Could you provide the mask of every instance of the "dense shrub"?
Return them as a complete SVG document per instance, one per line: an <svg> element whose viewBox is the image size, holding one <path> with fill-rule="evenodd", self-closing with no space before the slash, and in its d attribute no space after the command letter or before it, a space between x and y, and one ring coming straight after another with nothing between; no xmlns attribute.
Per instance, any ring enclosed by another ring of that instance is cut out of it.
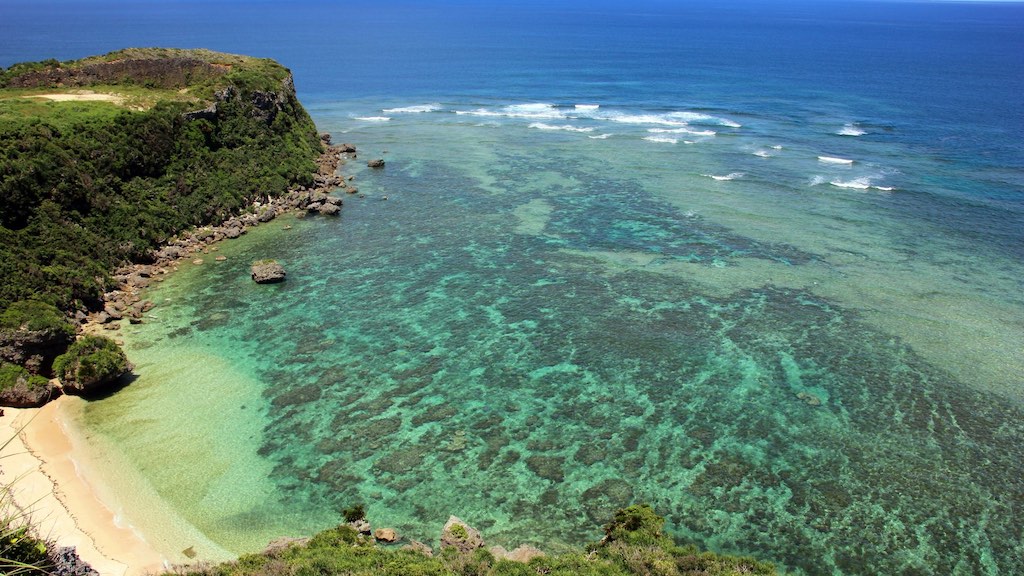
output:
<svg viewBox="0 0 1024 576"><path fill-rule="evenodd" d="M49 331L55 333L62 333L70 336L75 334L75 330L65 315L53 305L35 300L27 300L13 303L0 315L0 330L8 330Z"/></svg>
<svg viewBox="0 0 1024 576"><path fill-rule="evenodd" d="M0 362L0 391L11 389L20 384L24 385L26 388L31 389L46 387L49 383L48 379L42 376L30 374L25 368L14 364L4 362Z"/></svg>
<svg viewBox="0 0 1024 576"><path fill-rule="evenodd" d="M131 367L124 353L114 341L102 336L87 335L71 345L66 353L56 358L53 369L66 391L76 393L86 393L95 391L96 387L113 381L130 371Z"/></svg>

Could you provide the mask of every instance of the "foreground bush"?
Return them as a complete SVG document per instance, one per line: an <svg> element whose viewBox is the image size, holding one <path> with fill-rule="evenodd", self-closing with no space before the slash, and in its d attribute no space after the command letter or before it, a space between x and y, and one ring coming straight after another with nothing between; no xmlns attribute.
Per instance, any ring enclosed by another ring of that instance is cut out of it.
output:
<svg viewBox="0 0 1024 576"><path fill-rule="evenodd" d="M484 548L461 554L454 548L445 548L438 556L430 557L416 551L381 548L349 526L344 525L319 533L304 544L241 557L237 561L211 566L182 568L177 574L193 576L257 576L282 575L305 576L337 574L375 576L615 576L638 575L693 576L775 575L776 571L771 564L752 559L701 552L692 546L679 546L661 531L665 521L646 505L636 505L619 511L605 529L605 537L586 551L534 558L526 564L498 558Z"/></svg>

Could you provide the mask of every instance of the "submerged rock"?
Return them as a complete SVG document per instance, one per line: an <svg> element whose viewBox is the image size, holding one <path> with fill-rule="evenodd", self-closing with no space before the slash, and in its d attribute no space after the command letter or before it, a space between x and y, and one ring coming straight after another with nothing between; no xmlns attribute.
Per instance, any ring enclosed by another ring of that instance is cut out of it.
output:
<svg viewBox="0 0 1024 576"><path fill-rule="evenodd" d="M366 165L371 168L383 168L385 165L385 161L379 158L371 160Z"/></svg>
<svg viewBox="0 0 1024 576"><path fill-rule="evenodd" d="M285 279L286 273L282 266L273 260L262 260L254 263L251 268L251 275L253 280L257 283L261 284L283 282Z"/></svg>

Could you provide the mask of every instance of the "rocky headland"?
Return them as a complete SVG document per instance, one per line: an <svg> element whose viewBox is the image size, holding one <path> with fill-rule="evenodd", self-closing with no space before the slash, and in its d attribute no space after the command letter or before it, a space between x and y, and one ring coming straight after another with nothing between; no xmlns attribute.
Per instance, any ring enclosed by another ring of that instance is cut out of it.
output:
<svg viewBox="0 0 1024 576"><path fill-rule="evenodd" d="M291 72L270 60L200 50L129 49L76 61L22 63L0 72L0 234L0 268L6 272L0 299L0 406L34 406L54 397L78 369L58 374L53 364L86 334L104 334L121 326L119 320L141 323L154 304L140 299L138 290L215 242L236 237L290 209L329 216L339 214L342 202L336 191L356 192L336 170L345 155L356 155L353 145L330 146L330 136L320 134L297 98ZM108 384L122 375L115 368L131 369L119 349L93 343L86 357L68 359L61 366L89 366L101 358L110 370L97 381L90 373L88 389ZM56 312L65 314L58 330L32 328L35 314L48 318Z"/></svg>

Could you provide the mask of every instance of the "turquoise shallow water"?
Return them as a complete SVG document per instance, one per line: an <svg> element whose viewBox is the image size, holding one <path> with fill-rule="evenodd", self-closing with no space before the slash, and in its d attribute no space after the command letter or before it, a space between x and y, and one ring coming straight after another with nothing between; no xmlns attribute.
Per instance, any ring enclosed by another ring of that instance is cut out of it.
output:
<svg viewBox="0 0 1024 576"><path fill-rule="evenodd" d="M367 198L348 197L341 219L272 223L218 249L229 260L185 266L149 294L159 305L145 324L122 330L139 379L76 416L131 519L174 559L189 545L208 558L255 550L280 534L305 535L339 521L339 509L363 501L377 523L432 542L449 513L459 514L499 544L535 543L549 549L594 540L613 508L635 501L652 502L675 535L719 550L754 554L806 574L1024 574L1024 427L1024 140L1024 8L1018 3L736 1L732 2L512 2L359 3L80 2L7 2L0 13L0 65L48 57L77 58L133 45L196 46L276 58L294 71L299 94L321 129L360 146L360 161L346 166ZM255 286L247 275L251 260L276 257L290 273L283 286ZM368 171L362 161L379 155L389 161L383 172ZM162 498L161 519L139 493ZM190 524L183 537L163 524Z"/></svg>
<svg viewBox="0 0 1024 576"><path fill-rule="evenodd" d="M716 130L693 144L648 141L648 124L620 126L605 120L556 119L594 132L533 128L534 118L430 112L393 114L393 120L358 120L390 108L359 103L312 109L338 140L356 140L363 159L380 155L389 161L383 172L348 164L365 198L347 197L342 218L276 221L218 249L229 260L185 266L149 294L159 305L150 322L123 329L140 378L125 390L85 409L86 424L131 455L155 489L218 546L234 552L257 549L280 533L303 535L339 521L341 508L362 501L374 518L413 538L432 541L449 514L459 514L498 544L534 543L550 549L593 541L614 508L638 501L652 502L677 536L718 550L753 554L806 573L1007 573L1021 566L1022 428L1017 361L970 338L1018 338L1019 314L977 327L986 314L1015 309L1014 276L1006 269L979 266L972 250L954 238L921 245L916 239L929 224L895 219L906 192L842 187L814 180L860 177L857 164L833 166L779 133L770 138L725 116L689 125L695 131ZM282 285L257 286L247 276L251 260L278 258L290 274ZM176 453L189 470L157 464ZM881 140L874 155L893 158L897 151ZM773 157L756 156L752 142L767 142ZM902 188L910 178L896 175L879 184ZM936 325L959 339L935 338Z"/></svg>

